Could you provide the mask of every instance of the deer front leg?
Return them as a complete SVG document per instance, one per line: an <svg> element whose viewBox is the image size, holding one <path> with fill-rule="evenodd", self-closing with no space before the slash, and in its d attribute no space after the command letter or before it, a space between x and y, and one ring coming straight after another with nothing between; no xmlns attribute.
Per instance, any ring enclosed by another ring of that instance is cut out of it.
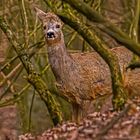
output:
<svg viewBox="0 0 140 140"><path fill-rule="evenodd" d="M74 103L72 105L72 121L77 121L75 122L79 123L83 116L83 110L78 104Z"/></svg>

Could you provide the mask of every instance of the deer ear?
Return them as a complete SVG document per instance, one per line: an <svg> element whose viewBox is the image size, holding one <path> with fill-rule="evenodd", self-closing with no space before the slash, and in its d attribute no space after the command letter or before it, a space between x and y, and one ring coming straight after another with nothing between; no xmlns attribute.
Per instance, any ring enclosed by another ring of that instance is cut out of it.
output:
<svg viewBox="0 0 140 140"><path fill-rule="evenodd" d="M39 19L43 21L47 15L47 14L38 8L36 7L34 7L35 10L37 15L39 18Z"/></svg>

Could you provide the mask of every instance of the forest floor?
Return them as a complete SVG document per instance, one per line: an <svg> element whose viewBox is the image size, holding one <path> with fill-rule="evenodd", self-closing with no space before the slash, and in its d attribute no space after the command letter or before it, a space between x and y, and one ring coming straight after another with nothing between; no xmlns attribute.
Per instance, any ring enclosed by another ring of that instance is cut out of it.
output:
<svg viewBox="0 0 140 140"><path fill-rule="evenodd" d="M126 106L123 110L119 112L115 112L110 110L103 112L105 113L95 112L91 114L90 114L85 118L78 124L74 122L66 122L51 129L46 130L45 132L38 136L32 136L31 134L27 134L19 136L19 140L140 140L140 97L135 97L133 100L133 104L132 101L130 106L130 104Z"/></svg>

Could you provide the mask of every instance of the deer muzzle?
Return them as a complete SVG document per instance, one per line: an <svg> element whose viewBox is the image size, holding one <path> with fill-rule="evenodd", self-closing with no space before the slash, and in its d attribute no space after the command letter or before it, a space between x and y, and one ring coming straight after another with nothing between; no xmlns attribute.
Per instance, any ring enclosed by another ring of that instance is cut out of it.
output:
<svg viewBox="0 0 140 140"><path fill-rule="evenodd" d="M47 38L52 38L50 39L55 38L55 34L53 30L49 30L47 33Z"/></svg>

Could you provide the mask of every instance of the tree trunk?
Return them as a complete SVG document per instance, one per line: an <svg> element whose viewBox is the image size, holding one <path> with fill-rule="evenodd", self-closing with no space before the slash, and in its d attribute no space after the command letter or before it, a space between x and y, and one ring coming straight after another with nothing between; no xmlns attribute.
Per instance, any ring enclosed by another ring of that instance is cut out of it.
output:
<svg viewBox="0 0 140 140"><path fill-rule="evenodd" d="M9 28L8 26L2 17L0 17L0 27L6 35L13 48L16 52L18 54L19 58L21 61L28 74L27 80L28 78L28 80L36 90L39 94L41 98L45 103L48 108L50 114L54 124L60 123L62 120L61 113L59 109L58 105L54 99L54 98L48 90L46 85L45 84L42 80L40 76L35 71L32 64L31 63L29 59L29 57L25 49L26 48L21 47L16 41L16 38Z"/></svg>

